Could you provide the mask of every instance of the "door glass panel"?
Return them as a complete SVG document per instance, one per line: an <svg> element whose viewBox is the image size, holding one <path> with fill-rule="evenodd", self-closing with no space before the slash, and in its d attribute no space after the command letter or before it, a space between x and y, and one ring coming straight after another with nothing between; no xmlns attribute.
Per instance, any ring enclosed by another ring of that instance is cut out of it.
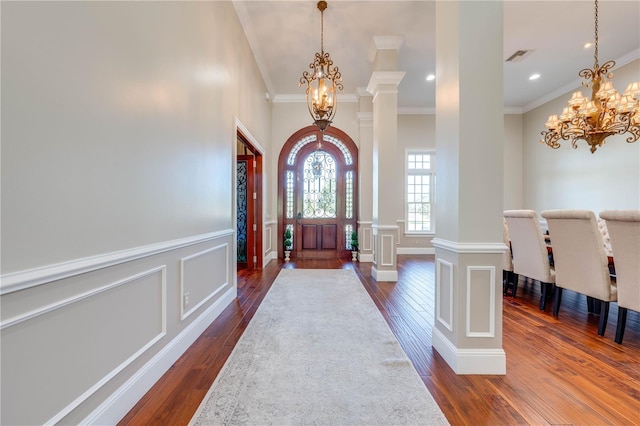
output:
<svg viewBox="0 0 640 426"><path fill-rule="evenodd" d="M289 219L293 218L293 210L294 202L293 198L294 190L294 172L289 170L286 173L285 185L286 191L286 218Z"/></svg>
<svg viewBox="0 0 640 426"><path fill-rule="evenodd" d="M348 220L353 218L353 171L347 171L346 174L345 184L346 188L345 212L345 216Z"/></svg>
<svg viewBox="0 0 640 426"><path fill-rule="evenodd" d="M238 161L237 164L237 262L247 262L247 161Z"/></svg>
<svg viewBox="0 0 640 426"><path fill-rule="evenodd" d="M332 155L325 151L318 150L308 155L304 160L303 179L303 218L336 218L337 207L336 184L336 165L335 160Z"/></svg>

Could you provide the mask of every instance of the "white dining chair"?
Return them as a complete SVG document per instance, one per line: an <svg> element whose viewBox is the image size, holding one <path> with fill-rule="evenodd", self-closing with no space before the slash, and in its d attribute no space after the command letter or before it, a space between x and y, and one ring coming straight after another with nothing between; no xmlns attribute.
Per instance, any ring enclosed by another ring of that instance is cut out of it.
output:
<svg viewBox="0 0 640 426"><path fill-rule="evenodd" d="M556 279L554 270L550 266L547 248L540 226L537 213L532 210L507 210L502 213L507 223L513 256L513 268L514 278L513 293L514 298L517 290L519 275L541 282L541 295L540 310L545 310L547 297L551 294Z"/></svg>
<svg viewBox="0 0 640 426"><path fill-rule="evenodd" d="M515 298L515 285L517 284L518 276L514 274L513 269L513 259L512 254L510 248L503 253L503 292L506 296L509 288L512 288L512 294ZM503 240L506 246L510 247L510 239L506 219L503 218Z"/></svg>
<svg viewBox="0 0 640 426"><path fill-rule="evenodd" d="M626 325L627 311L629 309L640 313L640 210L607 210L600 213L600 217L606 221L610 239L616 276L617 286L618 319L615 338L616 343L622 343Z"/></svg>
<svg viewBox="0 0 640 426"><path fill-rule="evenodd" d="M550 236L556 274L556 290L553 311L554 316L558 316L561 303L563 289L574 291L592 298L598 302L598 306L594 306L593 313L600 314L598 330L598 335L604 335L607 323L610 302L617 300L617 291L615 283L610 277L607 257L595 214L588 210L548 210L540 213L546 220L549 227ZM587 304L591 312L591 304Z"/></svg>

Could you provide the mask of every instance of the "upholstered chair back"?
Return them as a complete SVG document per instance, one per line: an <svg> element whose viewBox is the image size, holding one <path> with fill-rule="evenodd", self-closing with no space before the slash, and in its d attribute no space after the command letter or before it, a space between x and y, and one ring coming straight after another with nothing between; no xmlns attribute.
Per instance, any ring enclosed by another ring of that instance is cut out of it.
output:
<svg viewBox="0 0 640 426"><path fill-rule="evenodd" d="M618 306L640 312L640 210L608 210L600 213L600 217L606 220L607 226L611 240L611 246L617 279L618 295Z"/></svg>
<svg viewBox="0 0 640 426"><path fill-rule="evenodd" d="M513 257L513 269L514 273L536 280L547 283L551 283L555 282L555 277L549 263L548 253L538 218L537 213L532 210L505 210L504 217L507 223Z"/></svg>
<svg viewBox="0 0 640 426"><path fill-rule="evenodd" d="M506 250L503 255L503 271L513 271L513 261L512 257L511 250ZM507 224L506 220L503 217L503 240L506 246L509 247L510 241Z"/></svg>
<svg viewBox="0 0 640 426"><path fill-rule="evenodd" d="M540 213L546 220L548 224L556 274L556 286L574 291L604 301L616 301L616 288L611 282L607 256L595 215L592 211L584 210L549 210Z"/></svg>

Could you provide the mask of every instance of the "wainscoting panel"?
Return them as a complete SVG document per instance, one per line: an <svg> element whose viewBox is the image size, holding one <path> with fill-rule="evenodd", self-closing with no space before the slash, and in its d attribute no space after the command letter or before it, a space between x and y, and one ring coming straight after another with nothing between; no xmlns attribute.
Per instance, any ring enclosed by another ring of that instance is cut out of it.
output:
<svg viewBox="0 0 640 426"><path fill-rule="evenodd" d="M56 423L79 405L104 384L130 364L166 334L166 266L160 266L119 280L23 314L3 322L2 343L2 365L24 366L29 368L2 368L3 424L25 423L30 424ZM38 410L33 410L33 404L37 404Z"/></svg>
<svg viewBox="0 0 640 426"><path fill-rule="evenodd" d="M181 311L181 322L199 308L209 301L215 301L229 285L229 244L222 244L188 256L181 259L181 292L182 296Z"/></svg>
<svg viewBox="0 0 640 426"><path fill-rule="evenodd" d="M13 285L5 288L0 300L1 335L0 358L2 372L0 424L115 424L150 388L236 296L234 273L230 251L233 241L233 230L213 233L116 252L12 274ZM187 293L189 297L187 310L181 310Z"/></svg>
<svg viewBox="0 0 640 426"><path fill-rule="evenodd" d="M394 253L395 255L394 248L394 244L395 244L393 235L381 235L381 251L382 249L381 257L381 261L380 266L394 266L395 264Z"/></svg>
<svg viewBox="0 0 640 426"><path fill-rule="evenodd" d="M436 317L439 322L450 331L453 331L453 300L454 296L453 291L453 264L438 258L436 261L436 269L437 291L440 297L435 299L439 302L436 307Z"/></svg>
<svg viewBox="0 0 640 426"><path fill-rule="evenodd" d="M494 285L496 269L492 266L468 266L467 268L466 323L466 337L495 337L495 285Z"/></svg>

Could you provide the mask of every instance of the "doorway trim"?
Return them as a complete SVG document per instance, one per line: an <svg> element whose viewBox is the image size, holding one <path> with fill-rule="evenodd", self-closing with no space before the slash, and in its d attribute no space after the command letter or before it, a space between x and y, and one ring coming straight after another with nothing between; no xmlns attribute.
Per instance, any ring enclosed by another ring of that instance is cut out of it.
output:
<svg viewBox="0 0 640 426"><path fill-rule="evenodd" d="M263 164L265 150L247 128L246 128L236 116L233 149L233 157L234 167L232 168L234 176L233 183L233 226L235 235L234 242L234 265L237 265L237 202L238 198L237 189L237 176L235 164L238 157L237 146L238 139L242 140L250 151L255 155L256 160L255 178L254 185L256 194L253 205L256 213L255 217L256 235L255 242L256 260L254 263L254 268L261 269L264 264L263 235L264 235L264 213L263 209L264 189L263 182L265 181Z"/></svg>
<svg viewBox="0 0 640 426"><path fill-rule="evenodd" d="M278 247L277 253L279 258L284 258L283 237L286 221L292 220L285 218L285 172L292 165L288 164L290 155L296 157L310 150L309 145L320 140L324 146L331 146L331 151L336 155L350 156L353 166L353 217L347 220L353 223L354 231L358 231L358 198L359 192L358 175L358 148L354 141L343 131L333 126L328 127L323 133L314 125L310 125L295 132L286 141L281 149L278 160L277 183L278 190L277 207L278 220L277 229L278 234L276 239ZM337 252L343 251L350 259L350 254L344 248ZM345 242L344 236L338 240ZM294 234L294 247L296 238Z"/></svg>

